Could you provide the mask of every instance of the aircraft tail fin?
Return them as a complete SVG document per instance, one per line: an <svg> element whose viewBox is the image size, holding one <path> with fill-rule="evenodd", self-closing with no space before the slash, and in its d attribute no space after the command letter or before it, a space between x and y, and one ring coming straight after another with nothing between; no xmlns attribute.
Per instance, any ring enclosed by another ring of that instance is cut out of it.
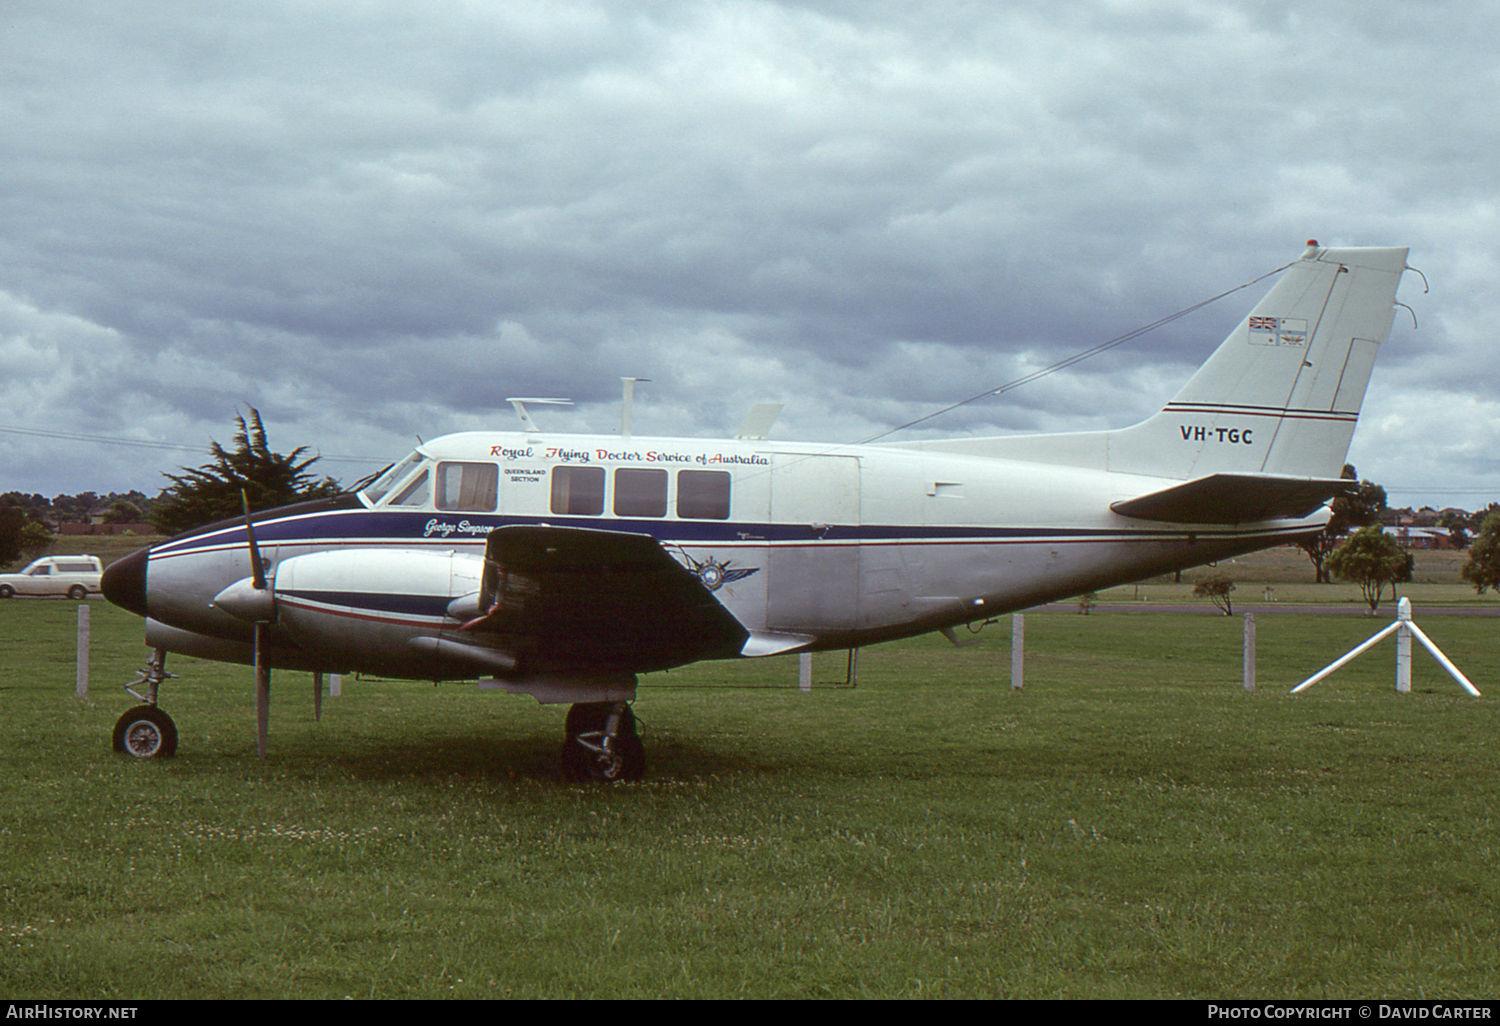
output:
<svg viewBox="0 0 1500 1026"><path fill-rule="evenodd" d="M1303 258L1296 262L1162 411L1135 427L1108 433L1108 470L1182 479L1222 473L1263 474L1336 480L1344 463L1376 355L1390 333L1397 285L1406 264L1406 248L1322 249L1311 243Z"/></svg>
<svg viewBox="0 0 1500 1026"><path fill-rule="evenodd" d="M982 455L1188 481L1215 475L1261 475L1328 480L1340 477L1376 354L1390 333L1396 288L1406 266L1407 248L1321 248L1313 242L1162 411L1133 427L1109 431L905 443L907 447Z"/></svg>

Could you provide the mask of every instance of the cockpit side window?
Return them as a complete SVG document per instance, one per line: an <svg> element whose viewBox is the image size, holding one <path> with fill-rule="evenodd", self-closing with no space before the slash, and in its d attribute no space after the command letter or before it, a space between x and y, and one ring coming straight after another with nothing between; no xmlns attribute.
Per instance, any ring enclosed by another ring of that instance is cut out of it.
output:
<svg viewBox="0 0 1500 1026"><path fill-rule="evenodd" d="M494 512L498 497L498 467L492 463L468 462L439 462L437 469L436 504L438 510Z"/></svg>
<svg viewBox="0 0 1500 1026"><path fill-rule="evenodd" d="M406 484L396 496L390 500L388 505L395 506L425 506L429 496L429 470L424 468L410 483Z"/></svg>
<svg viewBox="0 0 1500 1026"><path fill-rule="evenodd" d="M393 487L404 479L414 466L423 461L426 457L421 452L413 452L397 464L391 467L368 486L361 493L366 502L372 506L378 503Z"/></svg>

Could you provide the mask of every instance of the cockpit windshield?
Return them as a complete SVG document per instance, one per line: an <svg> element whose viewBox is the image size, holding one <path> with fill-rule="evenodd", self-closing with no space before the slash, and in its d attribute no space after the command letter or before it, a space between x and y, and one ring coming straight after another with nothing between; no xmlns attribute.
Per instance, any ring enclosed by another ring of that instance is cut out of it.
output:
<svg viewBox="0 0 1500 1026"><path fill-rule="evenodd" d="M359 493L361 497L367 505L374 506L389 492L391 488L398 484L409 474L413 467L425 461L427 457L419 451L414 451L401 461L390 468Z"/></svg>

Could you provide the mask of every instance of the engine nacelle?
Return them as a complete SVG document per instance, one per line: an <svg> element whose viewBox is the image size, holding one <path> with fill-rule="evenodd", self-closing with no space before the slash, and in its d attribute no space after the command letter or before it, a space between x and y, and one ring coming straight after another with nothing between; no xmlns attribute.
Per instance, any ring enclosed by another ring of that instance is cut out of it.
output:
<svg viewBox="0 0 1500 1026"><path fill-rule="evenodd" d="M435 642L454 633L461 623L449 609L455 600L478 595L484 564L483 557L446 551L371 548L323 551L284 559L273 568L266 589L257 591L248 579L237 582L216 596L214 605L248 621L270 618L276 633L323 662L351 666L366 672L421 678L472 677L477 672L473 660L456 659Z"/></svg>

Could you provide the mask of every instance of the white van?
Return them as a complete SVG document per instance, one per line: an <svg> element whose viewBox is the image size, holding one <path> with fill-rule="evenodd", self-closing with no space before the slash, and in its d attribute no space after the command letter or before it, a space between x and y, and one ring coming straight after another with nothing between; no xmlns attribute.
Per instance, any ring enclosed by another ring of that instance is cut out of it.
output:
<svg viewBox="0 0 1500 1026"><path fill-rule="evenodd" d="M89 593L99 593L102 567L98 557L84 555L47 556L36 560L17 574L0 574L0 599L7 599L16 595L63 596L77 600L85 599Z"/></svg>

